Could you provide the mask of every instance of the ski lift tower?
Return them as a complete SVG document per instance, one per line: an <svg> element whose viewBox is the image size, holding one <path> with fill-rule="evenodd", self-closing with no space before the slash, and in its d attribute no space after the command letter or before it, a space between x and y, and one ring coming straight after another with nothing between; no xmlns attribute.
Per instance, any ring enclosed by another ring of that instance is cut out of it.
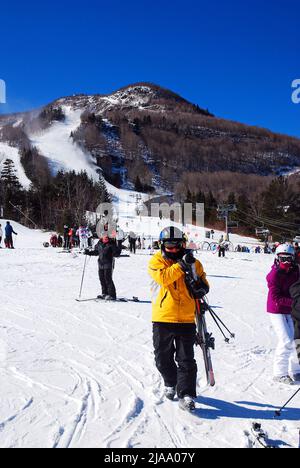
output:
<svg viewBox="0 0 300 468"><path fill-rule="evenodd" d="M217 210L218 214L218 219L221 220L225 220L226 228L226 241L229 241L229 228L230 214L237 211L237 209L236 205L232 204L234 205L219 205Z"/></svg>

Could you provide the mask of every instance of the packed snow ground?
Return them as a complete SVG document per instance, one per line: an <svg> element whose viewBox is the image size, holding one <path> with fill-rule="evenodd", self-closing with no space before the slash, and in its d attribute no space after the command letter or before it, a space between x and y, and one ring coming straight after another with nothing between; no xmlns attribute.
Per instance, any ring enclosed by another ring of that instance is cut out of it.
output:
<svg viewBox="0 0 300 468"><path fill-rule="evenodd" d="M276 342L265 310L266 294L265 277L273 260L271 256L248 254L229 253L224 261L208 251L200 254L211 284L210 302L223 319L236 333L236 340L227 346L209 319L209 324L217 339L217 348L213 355L217 384L213 389L206 387L200 349L195 350L199 368L197 410L195 415L186 414L178 408L177 402L165 401L163 397L163 383L154 365L152 344L151 309L147 266L150 256L145 253L116 260L115 280L119 296L137 296L146 303L79 303L74 300L78 296L85 257L42 247L42 243L48 239L48 234L32 231L12 223L18 234L15 251L0 250L1 277L0 290L1 317L0 322L0 447L138 447L154 448L243 447L248 443L243 431L250 429L252 421L261 422L277 445L281 442L297 447L300 415L299 401L295 400L278 421L274 417L274 410L288 399L294 389L272 383L272 360ZM87 262L87 270L83 293L84 298L94 297L99 291L96 258L89 258Z"/></svg>

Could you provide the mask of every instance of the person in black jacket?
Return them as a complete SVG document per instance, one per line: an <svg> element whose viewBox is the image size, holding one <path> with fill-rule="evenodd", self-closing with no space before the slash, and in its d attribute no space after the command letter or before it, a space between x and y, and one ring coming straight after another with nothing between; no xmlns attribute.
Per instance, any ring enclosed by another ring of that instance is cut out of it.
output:
<svg viewBox="0 0 300 468"><path fill-rule="evenodd" d="M300 364L300 280L294 284L290 289L290 293L293 300L292 315L294 321L295 329L295 340L299 362ZM297 378L297 382L300 382L300 375L298 375Z"/></svg>
<svg viewBox="0 0 300 468"><path fill-rule="evenodd" d="M96 245L94 250L85 250L85 254L91 256L99 256L98 260L99 270L99 277L102 289L102 295L98 296L99 298L109 300L116 300L117 297L116 290L113 280L113 274L115 258L116 257L120 256L121 251L117 246L115 241L111 239L105 234Z"/></svg>

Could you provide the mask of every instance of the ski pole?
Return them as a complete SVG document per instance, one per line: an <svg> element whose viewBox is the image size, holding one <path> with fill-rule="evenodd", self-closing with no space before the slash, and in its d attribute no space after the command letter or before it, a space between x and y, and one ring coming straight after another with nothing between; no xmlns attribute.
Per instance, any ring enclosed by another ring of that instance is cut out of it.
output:
<svg viewBox="0 0 300 468"><path fill-rule="evenodd" d="M87 255L86 254L85 258L83 271L80 290L79 297L80 300L81 298L81 297L83 286L85 274L86 268L87 259Z"/></svg>
<svg viewBox="0 0 300 468"><path fill-rule="evenodd" d="M218 320L227 332L229 333L231 338L235 338L235 334L231 332L225 324L216 313L209 305L209 312L210 312L212 316L214 316L216 320Z"/></svg>
<svg viewBox="0 0 300 468"><path fill-rule="evenodd" d="M275 415L278 417L280 417L282 412L287 406L296 396L300 391L300 387L291 398L286 402L284 406L275 412Z"/></svg>
<svg viewBox="0 0 300 468"><path fill-rule="evenodd" d="M229 343L230 341L230 340L225 334L223 330L217 320L217 319L213 313L209 310L209 311L211 314L211 316L218 328L220 332L223 336L226 343Z"/></svg>

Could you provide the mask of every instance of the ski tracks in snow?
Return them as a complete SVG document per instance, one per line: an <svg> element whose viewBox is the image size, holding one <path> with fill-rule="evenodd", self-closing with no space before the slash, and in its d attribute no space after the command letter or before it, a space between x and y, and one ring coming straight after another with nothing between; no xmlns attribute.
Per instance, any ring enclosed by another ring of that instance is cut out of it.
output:
<svg viewBox="0 0 300 468"><path fill-rule="evenodd" d="M2 381L0 415L0 445L4 447L138 447L164 447L168 448L244 446L243 431L249 428L250 418L270 419L274 404L285 401L288 391L270 384L274 341L265 312L265 293L264 276L270 266L266 263L257 266L236 259L221 263L224 276L220 277L220 263L218 258L208 254L201 255L201 259L211 278L212 293L210 299L213 304L221 305L220 316L237 335L233 344L226 345L209 319L209 327L216 337L216 351L212 353L218 385L212 390L203 386L203 368L201 351L196 347L196 358L198 363L200 395L195 415L187 414L178 408L178 402L165 401L163 383L155 367L151 331L151 305L139 303L76 303L74 299L78 290L82 268L82 258L71 258L58 255L53 251L24 251L23 263L18 259L17 269L6 278L7 282L0 286L1 301L0 348L0 374ZM138 256L118 262L115 274L116 283L121 295L139 295L141 299L148 299L147 257ZM89 263L86 275L84 295L92 298L98 290L97 264ZM298 422L286 420L276 424L276 436L293 440L290 434ZM238 280L236 272L242 264L244 272ZM48 285L55 277L55 290ZM15 262L10 254L8 264ZM6 258L2 252L4 267Z"/></svg>

